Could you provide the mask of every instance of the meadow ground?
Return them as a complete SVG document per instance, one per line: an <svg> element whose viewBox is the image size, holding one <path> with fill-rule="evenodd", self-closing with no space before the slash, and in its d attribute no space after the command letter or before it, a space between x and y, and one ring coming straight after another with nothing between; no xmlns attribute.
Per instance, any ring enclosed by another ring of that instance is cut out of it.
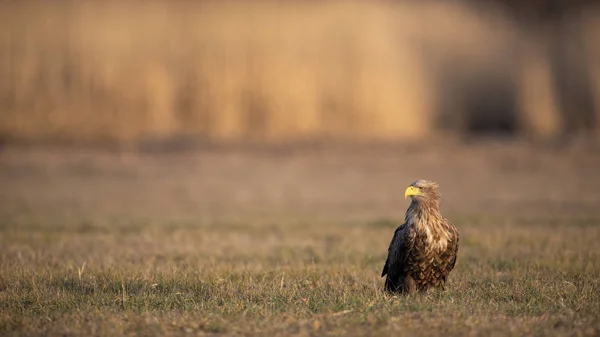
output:
<svg viewBox="0 0 600 337"><path fill-rule="evenodd" d="M269 148L209 147L186 153L112 153L99 151L4 148L0 155L0 335L392 335L516 335L599 335L600 327L600 150L583 146L535 146L512 142L476 142L467 144L320 146L274 147ZM443 195L442 211L462 231L459 258L446 290L402 298L383 294L380 275L391 235L402 218L408 202L402 199L404 187L419 177L439 181Z"/></svg>

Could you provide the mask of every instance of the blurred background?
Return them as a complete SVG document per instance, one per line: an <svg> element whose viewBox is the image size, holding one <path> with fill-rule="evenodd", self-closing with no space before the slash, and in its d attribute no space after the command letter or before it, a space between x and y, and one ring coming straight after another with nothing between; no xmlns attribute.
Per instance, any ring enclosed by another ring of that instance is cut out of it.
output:
<svg viewBox="0 0 600 337"><path fill-rule="evenodd" d="M572 135L595 135L600 129L600 11L585 2L548 0L491 0L483 1L107 1L26 1L0 2L0 139L4 142L135 146L166 142L184 144L206 141L262 141L271 142L309 140L415 140L447 135L494 134L533 138L554 138Z"/></svg>
<svg viewBox="0 0 600 337"><path fill-rule="evenodd" d="M403 207L401 191L414 180L426 177L440 182L452 210L486 210L491 207L548 210L593 211L600 200L598 174L600 159L593 141L600 133L600 9L591 2L527 0L457 1L143 1L0 1L0 129L2 188L0 199L7 209L64 209L124 211L206 214L257 209L273 212L336 210L338 215L361 211L396 217ZM223 148L218 144L258 144L269 151ZM139 153L180 153L195 149L195 154L157 158ZM285 144L323 144L303 152ZM94 152L90 149L125 149L129 155ZM573 140L586 140L584 147L573 146ZM568 144L561 149L538 144ZM577 200L563 191L575 188Z"/></svg>

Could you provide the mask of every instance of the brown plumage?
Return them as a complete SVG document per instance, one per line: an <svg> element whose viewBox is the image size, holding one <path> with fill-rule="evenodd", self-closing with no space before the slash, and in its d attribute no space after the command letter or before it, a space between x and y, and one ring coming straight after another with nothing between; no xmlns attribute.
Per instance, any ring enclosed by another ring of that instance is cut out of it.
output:
<svg viewBox="0 0 600 337"><path fill-rule="evenodd" d="M432 287L444 289L446 279L455 265L459 244L459 231L454 225L440 214L439 207L440 196L436 182L419 180L412 184L406 189L405 197L410 196L412 200L405 217L405 222L396 229L388 250L388 255L381 276L386 276L385 289L390 292L409 293L416 291L424 291Z"/></svg>

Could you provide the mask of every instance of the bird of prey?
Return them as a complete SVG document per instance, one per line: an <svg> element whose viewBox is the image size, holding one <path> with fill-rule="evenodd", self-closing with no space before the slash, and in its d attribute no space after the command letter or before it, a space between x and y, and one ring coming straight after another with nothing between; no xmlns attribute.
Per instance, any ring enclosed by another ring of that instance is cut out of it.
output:
<svg viewBox="0 0 600 337"><path fill-rule="evenodd" d="M459 245L459 231L451 222L441 216L439 208L440 196L438 183L425 180L417 180L408 187L405 192L405 198L411 197L411 203L406 212L404 223L396 229L388 249L388 254L381 277L388 275L385 282L385 290L392 293L410 294L416 291L423 292L430 288L444 288L447 277L454 267L456 262Z"/></svg>

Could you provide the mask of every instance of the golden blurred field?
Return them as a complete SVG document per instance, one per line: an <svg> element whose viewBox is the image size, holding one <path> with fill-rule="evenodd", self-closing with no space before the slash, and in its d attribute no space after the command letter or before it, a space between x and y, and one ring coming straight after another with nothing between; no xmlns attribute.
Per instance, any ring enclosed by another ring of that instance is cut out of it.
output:
<svg viewBox="0 0 600 337"><path fill-rule="evenodd" d="M0 3L0 137L6 141L126 144L177 139L216 140L393 139L411 139L437 136L442 131L462 133L479 129L508 130L522 136L554 137L566 133L595 132L600 126L600 19L597 11L584 10L567 15L554 28L519 22L496 9L441 2L268 2L158 1L58 2L24 1Z"/></svg>

